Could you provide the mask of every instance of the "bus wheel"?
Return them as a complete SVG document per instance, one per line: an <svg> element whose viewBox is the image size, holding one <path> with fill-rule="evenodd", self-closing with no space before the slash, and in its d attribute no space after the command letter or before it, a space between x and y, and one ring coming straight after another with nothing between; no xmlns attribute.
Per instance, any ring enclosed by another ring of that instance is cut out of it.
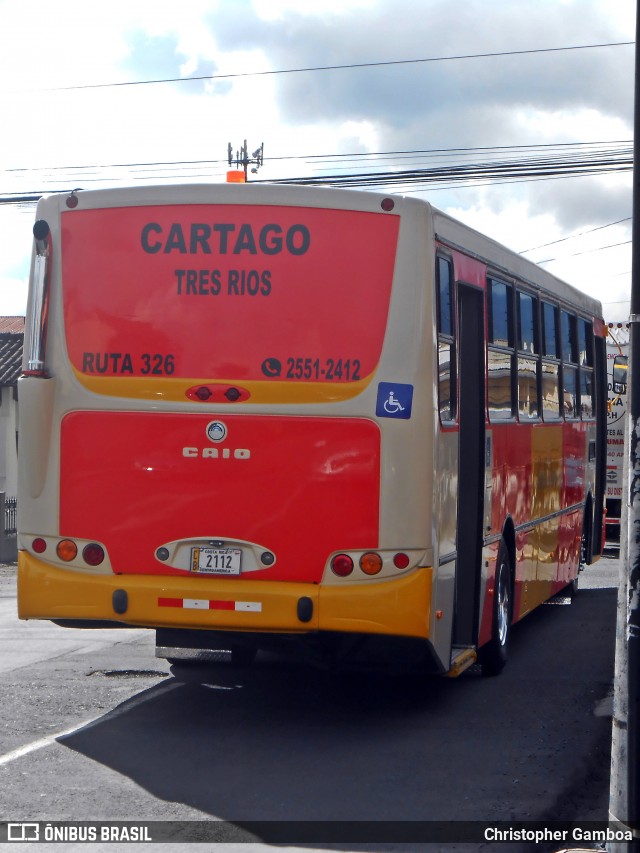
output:
<svg viewBox="0 0 640 853"><path fill-rule="evenodd" d="M583 521L580 545L578 573L574 579L569 584L566 588L567 594L571 597L577 594L579 587L579 578L580 574L590 563L590 553L591 549L589 515L586 511Z"/></svg>
<svg viewBox="0 0 640 853"><path fill-rule="evenodd" d="M512 607L510 560L505 542L502 540L499 547L494 590L493 603L492 635L490 641L480 649L479 657L483 676L493 676L499 674L506 664L508 653L508 646L511 629Z"/></svg>

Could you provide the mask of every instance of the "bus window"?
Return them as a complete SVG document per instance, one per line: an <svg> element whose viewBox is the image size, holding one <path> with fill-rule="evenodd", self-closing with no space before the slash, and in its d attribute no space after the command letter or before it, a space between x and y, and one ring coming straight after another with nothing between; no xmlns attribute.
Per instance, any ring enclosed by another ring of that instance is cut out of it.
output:
<svg viewBox="0 0 640 853"><path fill-rule="evenodd" d="M559 364L552 362L547 362L543 361L541 366L542 412L544 421L553 420L560 419L559 371Z"/></svg>
<svg viewBox="0 0 640 853"><path fill-rule="evenodd" d="M562 374L563 378L563 408L564 416L571 419L579 417L577 395L577 371L575 367L569 366L563 364Z"/></svg>
<svg viewBox="0 0 640 853"><path fill-rule="evenodd" d="M541 302L542 317L542 353L543 359L541 367L541 386L542 414L545 421L558 419L561 415L560 406L558 344L558 316L556 307L545 301Z"/></svg>
<svg viewBox="0 0 640 853"><path fill-rule="evenodd" d="M582 419L587 420L593 419L595 415L593 400L593 372L582 369L580 372L580 407Z"/></svg>
<svg viewBox="0 0 640 853"><path fill-rule="evenodd" d="M489 420L493 422L511 419L514 415L513 392L514 355L513 312L513 289L511 285L500 281L489 279L489 334L487 387Z"/></svg>
<svg viewBox="0 0 640 853"><path fill-rule="evenodd" d="M453 336L452 282L451 265L450 261L441 257L438 260L438 333L451 337Z"/></svg>
<svg viewBox="0 0 640 853"><path fill-rule="evenodd" d="M591 322L579 318L577 322L577 335L578 357L580 377L580 411L582 419L591 421L595 416L595 412L593 396L593 387L594 383L593 376L593 326Z"/></svg>
<svg viewBox="0 0 640 853"><path fill-rule="evenodd" d="M521 420L528 420L537 419L539 415L538 398L537 367L537 361L532 359L524 358L518 355L518 413Z"/></svg>
<svg viewBox="0 0 640 853"><path fill-rule="evenodd" d="M565 363L577 363L577 351L575 337L575 332L576 318L565 311L561 311L561 336L562 358Z"/></svg>
<svg viewBox="0 0 640 853"><path fill-rule="evenodd" d="M563 395L563 410L565 418L579 418L577 370L577 351L575 330L576 326L576 317L565 311L561 311L561 347L563 363L562 373Z"/></svg>
<svg viewBox="0 0 640 853"><path fill-rule="evenodd" d="M490 342L496 346L509 347L513 346L512 317L512 286L505 283L492 280L490 290Z"/></svg>
<svg viewBox="0 0 640 853"><path fill-rule="evenodd" d="M455 397L453 393L455 382L454 348L452 343L441 341L438 345L438 369L439 407L440 417L443 422L450 422L455 420Z"/></svg>
<svg viewBox="0 0 640 853"><path fill-rule="evenodd" d="M546 302L542 302L542 307L543 349L543 355L554 359L558 357L557 340L557 313L555 307Z"/></svg>
<svg viewBox="0 0 640 853"><path fill-rule="evenodd" d="M537 359L530 357L536 355L539 351L537 340L536 303L533 296L519 291L517 297L518 313L517 317L518 363L518 415L521 420L530 420L538 418L539 414L537 366Z"/></svg>
<svg viewBox="0 0 640 853"><path fill-rule="evenodd" d="M453 305L453 286L452 263L447 259L439 256L437 266L437 301L438 323L438 393L440 418L442 422L454 422L456 415L456 400L455 389L456 385L454 324Z"/></svg>
<svg viewBox="0 0 640 853"><path fill-rule="evenodd" d="M582 319L578 319L578 358L580 366L593 367L593 330L592 323Z"/></svg>
<svg viewBox="0 0 640 853"><path fill-rule="evenodd" d="M535 301L531 295L523 293L518 293L518 347L520 351L531 354L538 354L538 349L536 342L536 326Z"/></svg>

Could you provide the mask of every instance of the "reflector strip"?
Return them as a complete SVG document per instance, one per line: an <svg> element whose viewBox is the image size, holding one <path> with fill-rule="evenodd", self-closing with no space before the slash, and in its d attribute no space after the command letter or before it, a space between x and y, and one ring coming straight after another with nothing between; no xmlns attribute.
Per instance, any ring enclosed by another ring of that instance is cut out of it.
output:
<svg viewBox="0 0 640 853"><path fill-rule="evenodd" d="M246 612L262 612L262 602L256 602L221 600L189 599L173 598L158 598L158 607L173 607L185 609L214 610L230 610Z"/></svg>

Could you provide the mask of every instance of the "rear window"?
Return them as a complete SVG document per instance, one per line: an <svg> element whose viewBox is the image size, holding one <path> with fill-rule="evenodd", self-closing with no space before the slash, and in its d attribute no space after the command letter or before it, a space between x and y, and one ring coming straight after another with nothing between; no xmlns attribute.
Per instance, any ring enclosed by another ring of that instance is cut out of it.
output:
<svg viewBox="0 0 640 853"><path fill-rule="evenodd" d="M362 382L373 373L379 360L387 321L399 222L396 215L312 208L230 205L171 205L66 211L62 215L62 282L66 340L69 357L78 377L95 390L134 396L149 396L149 382L214 383L254 383L305 383L320 386ZM92 380L104 377L145 380L126 384L117 392Z"/></svg>

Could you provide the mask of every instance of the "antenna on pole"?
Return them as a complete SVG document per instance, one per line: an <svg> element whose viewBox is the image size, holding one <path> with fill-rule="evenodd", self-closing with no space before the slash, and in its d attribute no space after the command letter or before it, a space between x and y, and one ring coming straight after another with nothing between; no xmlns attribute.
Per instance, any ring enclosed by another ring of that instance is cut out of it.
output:
<svg viewBox="0 0 640 853"><path fill-rule="evenodd" d="M247 141L244 139L244 143L240 150L233 153L233 147L231 143L228 144L228 162L230 167L235 165L238 170L242 169L244 173L244 179L246 182L248 175L248 168L252 165L251 174L257 174L258 170L263 164L264 143L249 156Z"/></svg>

